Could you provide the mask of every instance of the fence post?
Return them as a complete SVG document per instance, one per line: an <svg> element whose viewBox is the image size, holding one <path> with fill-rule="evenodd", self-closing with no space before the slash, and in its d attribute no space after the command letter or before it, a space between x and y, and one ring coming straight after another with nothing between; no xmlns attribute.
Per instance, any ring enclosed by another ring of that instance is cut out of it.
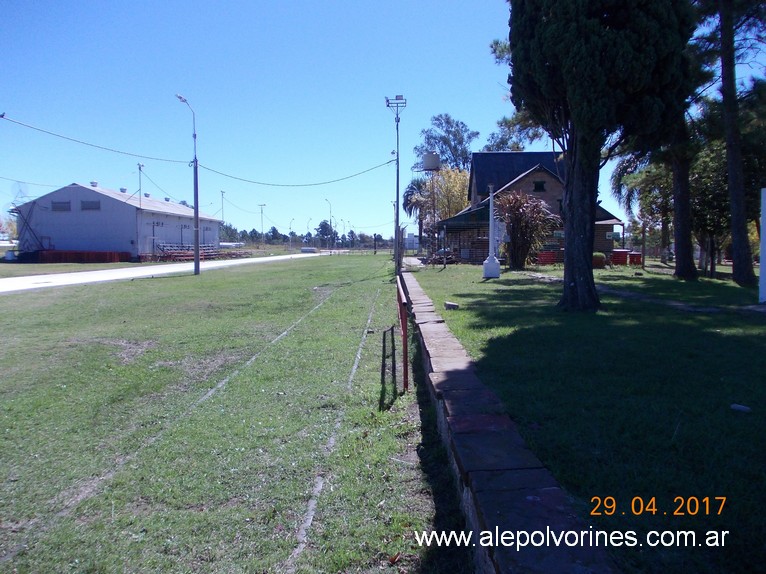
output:
<svg viewBox="0 0 766 574"><path fill-rule="evenodd" d="M400 329L402 340L403 379L403 390L407 393L409 386L409 371L408 348L408 309L406 295L402 285L401 278L398 274L396 278L397 284L397 298Z"/></svg>

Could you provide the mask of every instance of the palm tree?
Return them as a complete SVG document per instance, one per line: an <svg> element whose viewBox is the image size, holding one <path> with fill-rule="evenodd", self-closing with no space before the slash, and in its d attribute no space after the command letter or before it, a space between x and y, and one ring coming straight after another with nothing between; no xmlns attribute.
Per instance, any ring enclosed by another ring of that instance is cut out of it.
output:
<svg viewBox="0 0 766 574"><path fill-rule="evenodd" d="M629 217L634 215L633 208L636 204L640 207L639 218L644 225L649 220L659 221L661 234L661 262L667 264L670 245L671 227L673 216L673 174L669 165L659 160L654 156L638 153L634 153L623 157L618 163L611 177L613 197L619 201Z"/></svg>
<svg viewBox="0 0 766 574"><path fill-rule="evenodd" d="M543 244L546 238L562 225L561 217L550 212L548 205L541 199L531 197L520 191L513 191L506 194L496 196L494 216L504 221L509 232L509 258L511 269L524 269L528 258L531 251L539 249Z"/></svg>
<svg viewBox="0 0 766 574"><path fill-rule="evenodd" d="M416 216L418 220L418 241L419 249L422 242L423 223L428 204L427 197L427 179L422 177L416 177L410 183L405 190L403 196L403 208L406 214L410 217Z"/></svg>

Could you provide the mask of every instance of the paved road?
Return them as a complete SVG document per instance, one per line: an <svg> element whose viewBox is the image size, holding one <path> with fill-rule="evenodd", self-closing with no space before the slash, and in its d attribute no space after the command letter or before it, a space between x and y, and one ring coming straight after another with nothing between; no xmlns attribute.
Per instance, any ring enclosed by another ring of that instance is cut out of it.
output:
<svg viewBox="0 0 766 574"><path fill-rule="evenodd" d="M121 280L171 274L193 273L194 262L178 263L103 270L4 278L0 279L0 294L37 289L79 284ZM320 256L316 254L298 254L253 258L207 261L201 262L200 267L202 272L236 265L264 263Z"/></svg>

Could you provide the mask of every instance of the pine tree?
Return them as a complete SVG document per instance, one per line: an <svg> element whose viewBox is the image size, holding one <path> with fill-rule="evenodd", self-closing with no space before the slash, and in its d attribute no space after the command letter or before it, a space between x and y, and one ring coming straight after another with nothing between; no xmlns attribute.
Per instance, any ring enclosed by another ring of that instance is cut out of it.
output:
<svg viewBox="0 0 766 574"><path fill-rule="evenodd" d="M564 151L567 168L563 205L565 240L564 288L559 307L574 310L596 310L600 305L593 278L592 259L599 176L603 149L608 154L627 137L656 133L685 106L685 93L678 86L685 86L683 52L693 31L692 8L687 1L661 0L650 2L631 0L616 2L606 0L583 2L576 0L511 0L510 40L511 62L511 99L516 108L527 111Z"/></svg>

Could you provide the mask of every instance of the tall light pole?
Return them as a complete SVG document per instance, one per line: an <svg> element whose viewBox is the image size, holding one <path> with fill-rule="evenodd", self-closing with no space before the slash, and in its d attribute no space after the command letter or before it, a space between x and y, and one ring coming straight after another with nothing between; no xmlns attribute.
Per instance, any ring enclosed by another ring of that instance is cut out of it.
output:
<svg viewBox="0 0 766 574"><path fill-rule="evenodd" d="M194 150L193 167L194 189L193 193L194 213L194 275L200 275L200 255L199 232L199 203L198 180L197 138L196 129L196 116L193 109L185 97L175 94L179 101L187 105L192 112L193 122L193 134Z"/></svg>
<svg viewBox="0 0 766 574"><path fill-rule="evenodd" d="M330 211L329 225L330 227L330 239L334 239L333 227L332 222L332 208L331 204L329 200L325 198L325 201L328 203ZM328 248L329 246L329 240L328 242Z"/></svg>
<svg viewBox="0 0 766 574"><path fill-rule="evenodd" d="M289 231L288 235L289 241L289 250L292 251L292 224L294 220L294 218L292 218L289 225Z"/></svg>
<svg viewBox="0 0 766 574"><path fill-rule="evenodd" d="M397 95L392 99L386 97L386 106L393 111L395 116L396 136L396 191L395 214L394 254L395 266L395 272L398 276L400 272L399 233L400 233L399 226L400 170L399 135L400 109L406 108L406 99L401 95Z"/></svg>

